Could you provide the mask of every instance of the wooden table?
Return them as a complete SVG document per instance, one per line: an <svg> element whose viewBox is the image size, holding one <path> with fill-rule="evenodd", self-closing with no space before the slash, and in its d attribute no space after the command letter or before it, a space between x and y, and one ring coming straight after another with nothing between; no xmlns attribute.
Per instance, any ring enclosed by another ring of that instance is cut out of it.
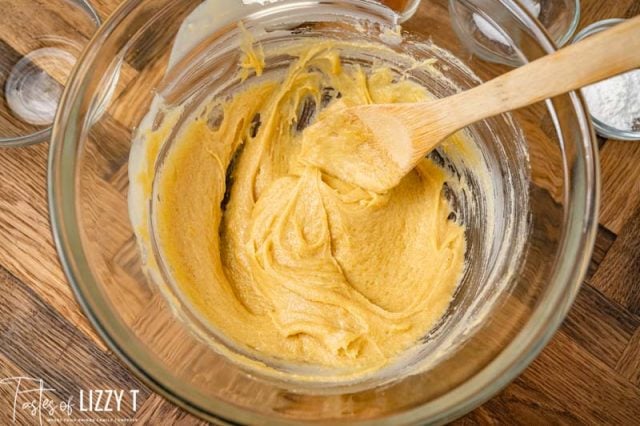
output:
<svg viewBox="0 0 640 426"><path fill-rule="evenodd" d="M640 142L601 141L600 149L602 173L602 205L595 251L587 277L574 305L560 330L541 354L524 373L493 399L458 421L462 424L535 424L539 423L640 424ZM202 422L154 394L132 376L115 355L108 350L89 324L75 300L59 264L49 226L46 195L46 175L48 143L19 149L0 149L0 378L27 376L41 378L60 395L77 395L79 389L137 389L138 412L118 415L135 417L135 424L197 424ZM640 13L640 0L583 0L580 27L604 18L631 17ZM5 383L0 389L0 425L12 422L14 389ZM93 0L103 19L115 8L119 0ZM18 409L16 423L32 424L35 420ZM111 413L94 413L84 416L98 419L114 418Z"/></svg>

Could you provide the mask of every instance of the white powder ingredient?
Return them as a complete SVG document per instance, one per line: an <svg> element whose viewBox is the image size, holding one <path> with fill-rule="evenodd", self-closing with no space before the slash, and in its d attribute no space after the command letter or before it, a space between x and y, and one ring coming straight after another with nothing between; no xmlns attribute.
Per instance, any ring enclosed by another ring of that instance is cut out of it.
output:
<svg viewBox="0 0 640 426"><path fill-rule="evenodd" d="M591 115L601 122L617 129L629 131L636 130L640 130L640 70L635 70L586 87L581 90L587 102Z"/></svg>
<svg viewBox="0 0 640 426"><path fill-rule="evenodd" d="M495 41L508 46L510 43L495 26L495 25L476 13L473 13L472 18L479 31L492 41ZM538 17L540 13L541 7L539 0L521 0L521 4L532 14L536 17Z"/></svg>

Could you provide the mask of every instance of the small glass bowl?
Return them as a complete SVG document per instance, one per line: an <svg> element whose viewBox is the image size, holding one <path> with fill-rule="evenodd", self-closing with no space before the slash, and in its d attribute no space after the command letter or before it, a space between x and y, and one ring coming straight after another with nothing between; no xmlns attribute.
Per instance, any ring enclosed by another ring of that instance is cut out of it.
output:
<svg viewBox="0 0 640 426"><path fill-rule="evenodd" d="M77 60L88 42L101 23L99 16L87 0L50 0L46 2L29 1L11 2L10 6L2 9L3 18L0 22L0 94L0 147L12 147L23 146L48 140L51 134L52 124L66 82ZM37 14L37 20L30 19Z"/></svg>
<svg viewBox="0 0 640 426"><path fill-rule="evenodd" d="M550 0L520 1L524 6L528 3L535 5L536 14L534 13L543 26L549 33L558 47L561 47L571 40L572 36L576 30L580 19L580 9L581 5L579 0Z"/></svg>
<svg viewBox="0 0 640 426"><path fill-rule="evenodd" d="M607 124L601 121L594 116L590 114L593 125L597 133L604 137L619 140L626 140L631 141L636 140L640 140L640 131L634 131L618 129ZM625 21L625 19L617 18L598 21L588 26L581 30L573 39L572 43L575 43L583 39L614 26ZM640 93L635 94L640 98ZM585 96L585 102L587 99Z"/></svg>
<svg viewBox="0 0 640 426"><path fill-rule="evenodd" d="M466 13L466 6L458 0L449 0L449 11L452 21L452 25L457 35L460 39L473 54L484 60L514 67L523 65L522 56L514 51L511 47L520 45L519 33L511 33L517 39L511 39L498 22L502 19L494 14L487 14L482 2L472 3L475 7L472 13ZM511 7L518 7L521 13L525 13L539 22L558 48L570 40L576 29L580 18L580 0L516 0Z"/></svg>

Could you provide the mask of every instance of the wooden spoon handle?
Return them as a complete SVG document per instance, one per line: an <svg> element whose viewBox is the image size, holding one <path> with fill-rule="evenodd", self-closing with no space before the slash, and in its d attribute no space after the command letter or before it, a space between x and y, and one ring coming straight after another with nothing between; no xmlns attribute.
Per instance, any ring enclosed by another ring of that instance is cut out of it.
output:
<svg viewBox="0 0 640 426"><path fill-rule="evenodd" d="M482 85L454 96L456 111L456 127L461 128L478 120L509 111L586 86L617 74L640 67L640 15L613 27L500 76Z"/></svg>

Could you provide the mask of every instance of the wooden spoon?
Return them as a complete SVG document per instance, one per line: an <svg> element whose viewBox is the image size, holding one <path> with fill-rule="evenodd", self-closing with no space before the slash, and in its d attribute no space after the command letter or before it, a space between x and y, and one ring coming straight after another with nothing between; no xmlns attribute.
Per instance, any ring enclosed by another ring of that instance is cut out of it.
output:
<svg viewBox="0 0 640 426"><path fill-rule="evenodd" d="M380 192L392 188L429 152L452 133L479 120L519 108L568 92L640 66L640 16L638 16L514 70L476 87L446 98L417 103L381 104L366 105L342 109L315 123L306 130L307 135L317 135L335 143L319 143L309 153L307 161L327 172L364 188ZM358 141L351 143L347 137L336 147L335 137L341 134L358 135Z"/></svg>

